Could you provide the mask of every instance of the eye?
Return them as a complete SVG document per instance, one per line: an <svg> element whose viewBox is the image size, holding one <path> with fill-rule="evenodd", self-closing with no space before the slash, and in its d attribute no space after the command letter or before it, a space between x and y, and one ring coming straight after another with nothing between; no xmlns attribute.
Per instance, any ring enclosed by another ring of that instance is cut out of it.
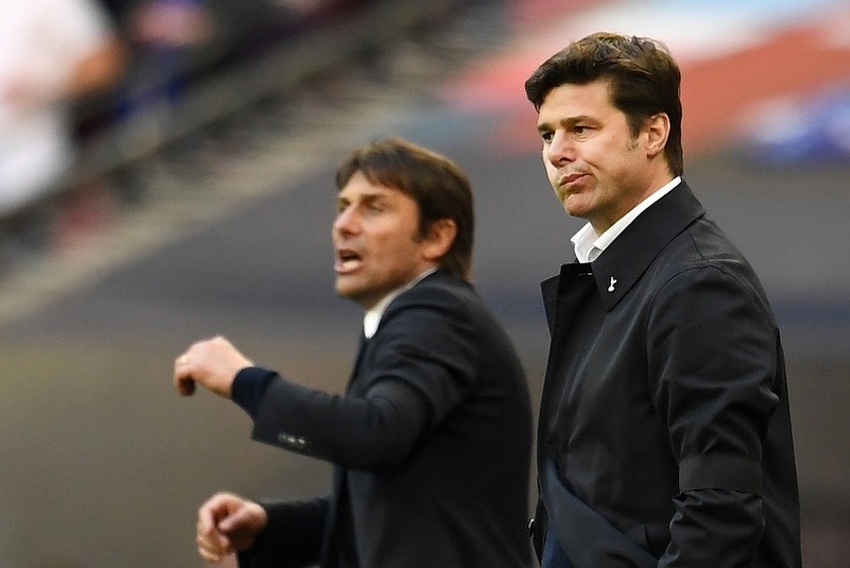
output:
<svg viewBox="0 0 850 568"><path fill-rule="evenodd" d="M554 137L554 133L550 131L540 131L540 136L542 140L546 143L550 143Z"/></svg>
<svg viewBox="0 0 850 568"><path fill-rule="evenodd" d="M573 137L579 139L584 138L589 136L594 129L590 126L583 124L576 124L572 129L572 133Z"/></svg>
<svg viewBox="0 0 850 568"><path fill-rule="evenodd" d="M385 199L379 196L375 196L364 200L360 203L359 208L365 215L377 215L383 213L388 209L387 204Z"/></svg>

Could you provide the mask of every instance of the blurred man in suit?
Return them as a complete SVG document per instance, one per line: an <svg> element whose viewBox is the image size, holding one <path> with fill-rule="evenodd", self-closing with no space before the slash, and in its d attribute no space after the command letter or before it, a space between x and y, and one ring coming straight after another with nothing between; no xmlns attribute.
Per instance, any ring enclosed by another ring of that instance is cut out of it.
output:
<svg viewBox="0 0 850 568"><path fill-rule="evenodd" d="M543 567L797 567L801 565L798 491L783 355L778 328L761 283L746 259L710 219L682 176L680 70L666 48L652 39L597 33L574 42L542 64L526 82L526 94L537 110L544 166L556 196L567 213L589 221L573 238L577 261L563 265L559 274L543 283L544 304L552 336L539 420L537 461L541 496L533 530Z"/></svg>
<svg viewBox="0 0 850 568"><path fill-rule="evenodd" d="M442 156L402 140L383 140L354 151L337 171L337 213L332 232L335 253L336 291L364 308L363 337L345 397L309 389L252 363L222 337L196 343L176 359L174 379L179 392L190 395L197 383L240 404L254 419L254 439L334 463L333 493L306 502L256 503L228 493L214 495L199 511L198 544L201 557L214 562L235 551L241 567L320 566L347 568L482 568L529 566L532 556L525 529L530 461L531 421L529 397L520 362L509 340L469 283L473 236L473 204L469 182L457 166Z"/></svg>

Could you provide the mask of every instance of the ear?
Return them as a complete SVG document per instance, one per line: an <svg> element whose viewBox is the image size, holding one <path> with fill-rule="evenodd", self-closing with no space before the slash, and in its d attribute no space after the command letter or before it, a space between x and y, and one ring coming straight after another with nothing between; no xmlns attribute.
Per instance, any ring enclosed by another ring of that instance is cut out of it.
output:
<svg viewBox="0 0 850 568"><path fill-rule="evenodd" d="M670 121L667 113L659 113L648 118L646 125L646 138L645 149L648 157L653 158L664 151L670 130Z"/></svg>
<svg viewBox="0 0 850 568"><path fill-rule="evenodd" d="M451 219L445 218L436 221L432 224L426 236L422 242L422 254L425 259L429 261L436 262L448 253L454 241L457 234L457 227L455 221Z"/></svg>

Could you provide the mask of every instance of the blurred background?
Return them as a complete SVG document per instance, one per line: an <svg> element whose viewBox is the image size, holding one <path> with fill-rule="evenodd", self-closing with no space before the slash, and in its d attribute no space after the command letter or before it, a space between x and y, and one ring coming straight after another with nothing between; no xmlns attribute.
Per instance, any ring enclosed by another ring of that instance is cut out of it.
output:
<svg viewBox="0 0 850 568"><path fill-rule="evenodd" d="M708 210L747 254L764 281L784 333L802 500L805 562L810 568L846 566L850 551L850 381L850 264L846 261L850 231L850 3L846 0L643 0L639 1L437 0L422 3L387 0L35 0L25 3L0 0L0 433L0 568L96 568L201 567L193 546L196 508L210 493L225 489L255 497L306 497L329 489L326 464L249 441L250 422L236 406L206 393L182 399L171 388L172 360L194 340L226 334L251 358L305 384L339 392L347 379L360 322L359 308L334 296L330 228L334 213L333 169L347 150L378 137L398 134L447 154L467 170L475 188L477 213L476 285L516 340L534 397L538 399L548 342L537 285L572 257L569 239L580 223L566 216L549 189L540 161L533 108L525 101L522 83L538 64L572 40L601 29L656 37L667 43L682 66L686 177Z"/></svg>

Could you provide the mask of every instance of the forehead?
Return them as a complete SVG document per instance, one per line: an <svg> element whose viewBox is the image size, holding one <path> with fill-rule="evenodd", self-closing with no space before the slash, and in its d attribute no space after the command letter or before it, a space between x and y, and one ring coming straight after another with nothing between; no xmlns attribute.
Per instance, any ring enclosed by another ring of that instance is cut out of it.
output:
<svg viewBox="0 0 850 568"><path fill-rule="evenodd" d="M398 190L378 183L374 183L368 180L362 172L356 171L348 181L339 191L339 198L352 198L360 196L392 196L402 193Z"/></svg>
<svg viewBox="0 0 850 568"><path fill-rule="evenodd" d="M551 123L558 123L567 120L585 116L592 117L606 115L619 112L613 105L610 95L609 82L604 80L599 80L584 84L565 84L554 88L545 97L540 107L538 123L542 124Z"/></svg>
<svg viewBox="0 0 850 568"><path fill-rule="evenodd" d="M418 206L413 198L399 189L381 184L369 181L363 173L358 170L338 192L337 201L347 203L380 201L386 203L394 203L401 207L410 207L418 210Z"/></svg>

